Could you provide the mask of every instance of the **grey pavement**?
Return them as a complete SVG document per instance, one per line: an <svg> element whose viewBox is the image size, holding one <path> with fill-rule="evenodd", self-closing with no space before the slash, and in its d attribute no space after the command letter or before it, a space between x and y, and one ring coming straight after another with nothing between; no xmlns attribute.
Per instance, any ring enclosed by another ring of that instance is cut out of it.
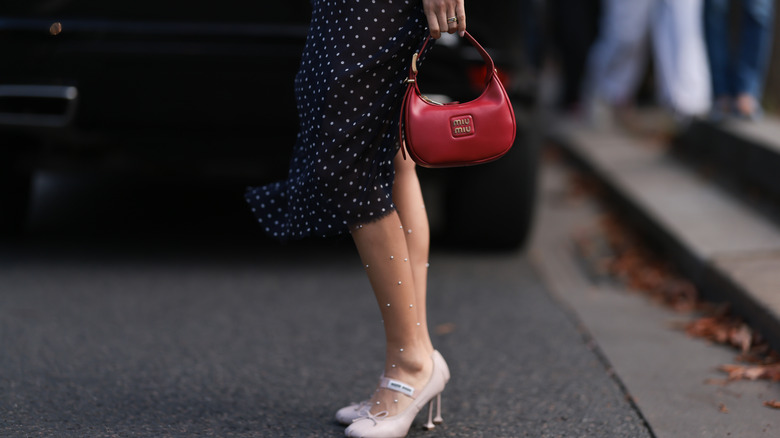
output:
<svg viewBox="0 0 780 438"><path fill-rule="evenodd" d="M230 228L232 216L221 211L206 221L188 225L184 234L172 239L177 222L139 218L135 223L164 224L163 229L136 230L109 217L91 235L88 224L75 238L5 245L0 250L0 436L156 437L171 436L296 437L341 436L343 429L331 419L337 407L368 396L381 369L383 349L380 316L357 256L348 241L277 246L257 239L240 226ZM409 436L443 437L651 437L651 433L591 341L562 304L553 298L523 254L434 253L431 258L429 309L435 344L449 362L453 377L443 396L445 424L427 433L419 417ZM205 239L197 229L215 221L235 234ZM158 191L169 194L173 189L157 186Z"/></svg>

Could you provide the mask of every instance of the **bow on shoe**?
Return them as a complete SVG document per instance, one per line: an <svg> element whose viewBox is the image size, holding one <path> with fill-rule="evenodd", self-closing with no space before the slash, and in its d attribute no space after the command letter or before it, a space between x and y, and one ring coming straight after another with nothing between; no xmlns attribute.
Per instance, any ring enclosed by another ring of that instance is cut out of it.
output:
<svg viewBox="0 0 780 438"><path fill-rule="evenodd" d="M369 400L364 400L359 403L351 403L352 405L356 405L355 410L356 411L360 411L365 409L370 406Z"/></svg>
<svg viewBox="0 0 780 438"><path fill-rule="evenodd" d="M366 415L357 419L353 420L353 422L356 422L364 419L368 419L373 421L375 426L377 424L379 420L383 419L389 415L389 412L386 410L380 412L375 415L370 412L370 409L366 414Z"/></svg>

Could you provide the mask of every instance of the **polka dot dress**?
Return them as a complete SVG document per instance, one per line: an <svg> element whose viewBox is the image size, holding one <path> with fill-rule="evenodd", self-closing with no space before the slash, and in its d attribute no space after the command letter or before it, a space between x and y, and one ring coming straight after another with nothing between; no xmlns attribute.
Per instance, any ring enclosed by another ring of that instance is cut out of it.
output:
<svg viewBox="0 0 780 438"><path fill-rule="evenodd" d="M287 179L265 186L248 188L245 197L258 222L269 235L280 240L298 239L310 236L324 237L347 232L349 226L374 221L393 211L392 188L394 174L393 159L398 149L398 118L411 56L418 49L427 33L427 23L420 0L312 0L313 14L300 68L295 80L295 92L300 125Z"/></svg>

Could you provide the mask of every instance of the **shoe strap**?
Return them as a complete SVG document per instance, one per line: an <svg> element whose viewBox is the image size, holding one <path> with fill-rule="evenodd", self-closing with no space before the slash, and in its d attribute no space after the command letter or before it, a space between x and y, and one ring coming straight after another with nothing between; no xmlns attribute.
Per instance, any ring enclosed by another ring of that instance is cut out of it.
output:
<svg viewBox="0 0 780 438"><path fill-rule="evenodd" d="M380 381L379 387L385 388L399 392L415 400L414 394L415 390L412 386L397 380L388 378L383 376Z"/></svg>

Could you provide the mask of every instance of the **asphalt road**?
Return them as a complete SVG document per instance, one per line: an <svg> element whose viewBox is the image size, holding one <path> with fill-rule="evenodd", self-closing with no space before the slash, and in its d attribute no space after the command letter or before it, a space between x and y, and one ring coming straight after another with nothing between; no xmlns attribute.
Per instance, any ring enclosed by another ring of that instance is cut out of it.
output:
<svg viewBox="0 0 780 438"><path fill-rule="evenodd" d="M342 436L343 428L333 421L333 413L344 404L366 398L382 367L383 339L379 313L355 252L348 240L330 240L280 246L264 240L252 229L233 188L185 184L41 180L30 238L0 247L0 436L157 437L169 436L294 437ZM421 415L409 436L444 437L650 437L646 426L576 324L545 289L527 259L519 253L479 254L435 251L431 258L429 306L435 344L449 363L453 377L443 395L444 424L431 432L423 432Z"/></svg>

